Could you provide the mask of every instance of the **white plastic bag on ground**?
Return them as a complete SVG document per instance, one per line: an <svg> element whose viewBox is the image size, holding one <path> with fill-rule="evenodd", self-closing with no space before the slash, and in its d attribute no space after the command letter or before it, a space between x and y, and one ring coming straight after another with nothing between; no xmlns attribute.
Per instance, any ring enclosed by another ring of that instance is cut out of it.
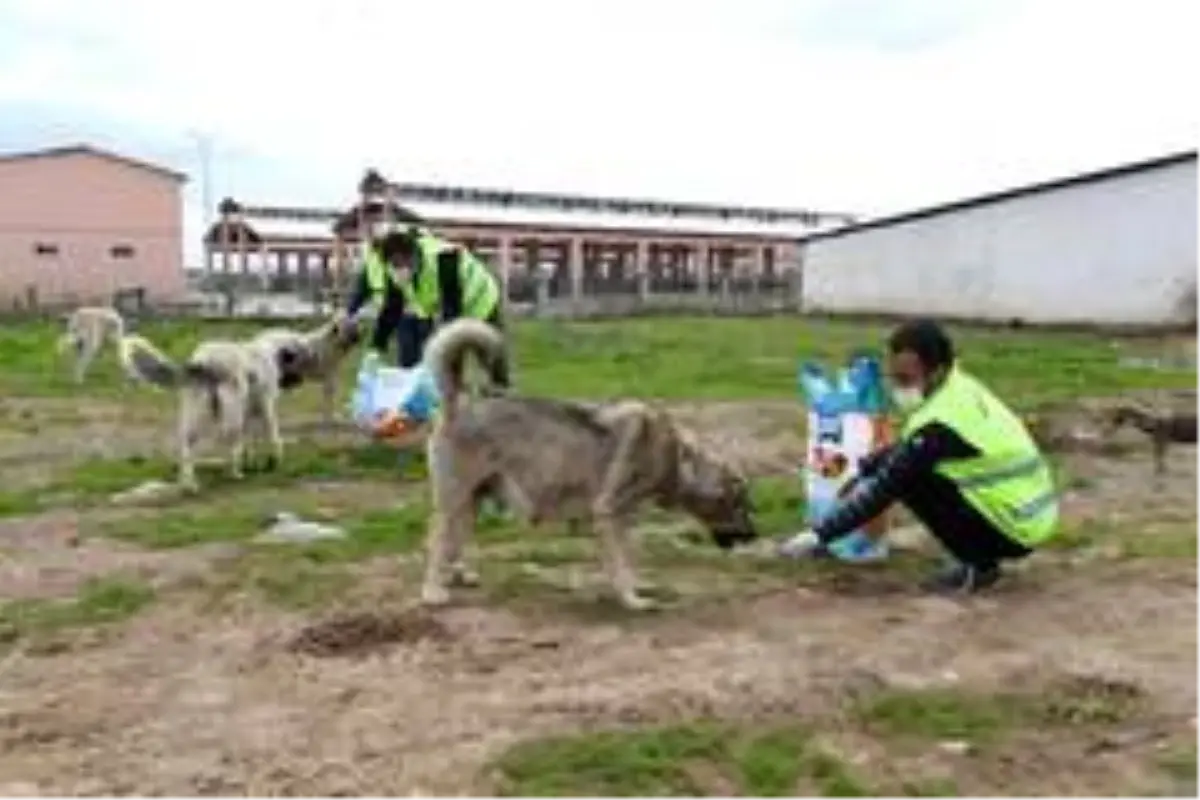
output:
<svg viewBox="0 0 1200 800"><path fill-rule="evenodd" d="M421 365L408 369L384 366L376 354L371 353L364 358L359 370L356 387L351 400L351 415L357 424L373 436L383 439L401 438L430 420L437 409L438 399L431 373Z"/></svg>

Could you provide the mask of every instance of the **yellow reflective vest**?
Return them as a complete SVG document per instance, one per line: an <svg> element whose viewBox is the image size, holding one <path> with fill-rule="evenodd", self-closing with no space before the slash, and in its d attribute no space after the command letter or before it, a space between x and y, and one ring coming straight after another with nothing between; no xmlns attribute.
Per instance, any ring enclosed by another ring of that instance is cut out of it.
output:
<svg viewBox="0 0 1200 800"><path fill-rule="evenodd" d="M955 484L968 502L1003 533L1026 546L1036 546L1054 535L1058 526L1059 509L1051 469L1019 417L978 380L954 366L940 387L908 416L902 428L902 436L909 436L928 423L941 422L979 450L980 455L971 459L945 460L938 463L935 470Z"/></svg>

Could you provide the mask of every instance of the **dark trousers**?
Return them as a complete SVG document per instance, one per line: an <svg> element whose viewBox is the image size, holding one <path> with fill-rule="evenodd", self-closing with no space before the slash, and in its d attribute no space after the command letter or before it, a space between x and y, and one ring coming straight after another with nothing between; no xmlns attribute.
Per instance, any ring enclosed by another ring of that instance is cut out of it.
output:
<svg viewBox="0 0 1200 800"><path fill-rule="evenodd" d="M374 326L370 345L372 349L382 353L387 352L391 339L395 337L397 344L397 364L403 368L411 368L420 363L425 341L431 333L433 326L433 321L404 313L402 300L397 297L387 296Z"/></svg>
<svg viewBox="0 0 1200 800"><path fill-rule="evenodd" d="M1020 559L1030 554L1030 549L1008 537L971 506L952 482L931 470L911 481L898 498L959 562L979 568L989 568L1004 560Z"/></svg>

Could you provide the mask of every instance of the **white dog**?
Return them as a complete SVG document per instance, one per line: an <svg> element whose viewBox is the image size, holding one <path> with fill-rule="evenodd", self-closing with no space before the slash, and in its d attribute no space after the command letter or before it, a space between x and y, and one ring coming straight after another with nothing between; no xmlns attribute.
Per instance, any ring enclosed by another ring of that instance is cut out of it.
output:
<svg viewBox="0 0 1200 800"><path fill-rule="evenodd" d="M76 309L69 314L66 320L66 331L59 339L57 349L59 356L65 355L69 351L74 354L73 377L76 383L82 383L90 366L102 348L106 340L110 340L117 346L125 335L125 324L123 318L114 308L108 307L85 306Z"/></svg>
<svg viewBox="0 0 1200 800"><path fill-rule="evenodd" d="M253 424L265 434L271 448L271 464L279 465L283 454L277 407L280 390L303 381L300 370L307 358L302 337L293 332L265 331L249 341L212 340L201 342L185 362L178 365L142 336L125 336L120 343L121 362L129 375L160 387L180 390L180 404L178 426L179 482L184 489L196 490L194 448L200 435L210 422L216 426L221 437L230 443L230 473L236 479L243 476L247 434Z"/></svg>

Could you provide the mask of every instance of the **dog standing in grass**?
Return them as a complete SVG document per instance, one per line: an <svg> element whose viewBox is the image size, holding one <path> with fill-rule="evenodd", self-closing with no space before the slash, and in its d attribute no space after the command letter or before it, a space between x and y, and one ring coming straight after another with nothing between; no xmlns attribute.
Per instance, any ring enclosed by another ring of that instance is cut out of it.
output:
<svg viewBox="0 0 1200 800"><path fill-rule="evenodd" d="M66 317L66 330L58 341L57 350L60 357L70 352L73 357L72 376L77 385L82 383L90 367L106 341L111 341L117 347L125 335L126 328L124 319L116 309L110 307L84 306L74 310Z"/></svg>
<svg viewBox="0 0 1200 800"><path fill-rule="evenodd" d="M287 331L269 330L248 341L209 340L201 343L182 364L177 364L142 336L131 335L121 338L120 359L127 374L159 387L178 390L180 399L178 431L179 484L186 490L197 490L194 449L205 428L216 426L220 436L231 444L229 471L236 480L243 476L247 438L252 427L257 427L264 433L271 449L268 462L273 466L282 462L283 450L277 407L280 391L303 382L302 367L313 357L305 350L306 342L303 336Z"/></svg>
<svg viewBox="0 0 1200 800"><path fill-rule="evenodd" d="M421 600L434 606L449 601L449 586L478 581L463 561L463 549L472 532L478 503L487 496L500 494L507 506L534 524L550 520L589 520L599 539L604 567L618 600L631 611L651 608L652 602L641 594L632 562L629 530L635 512L644 503L683 510L702 521L719 547L726 548L755 539L747 482L738 471L704 447L666 413L635 400L600 406L509 395L479 397L467 402L463 396L465 356L473 355L484 365L504 356L504 342L494 328L477 320L461 318L439 328L426 347L425 360L434 377L442 404L427 443L433 509L427 540L428 556Z"/></svg>

